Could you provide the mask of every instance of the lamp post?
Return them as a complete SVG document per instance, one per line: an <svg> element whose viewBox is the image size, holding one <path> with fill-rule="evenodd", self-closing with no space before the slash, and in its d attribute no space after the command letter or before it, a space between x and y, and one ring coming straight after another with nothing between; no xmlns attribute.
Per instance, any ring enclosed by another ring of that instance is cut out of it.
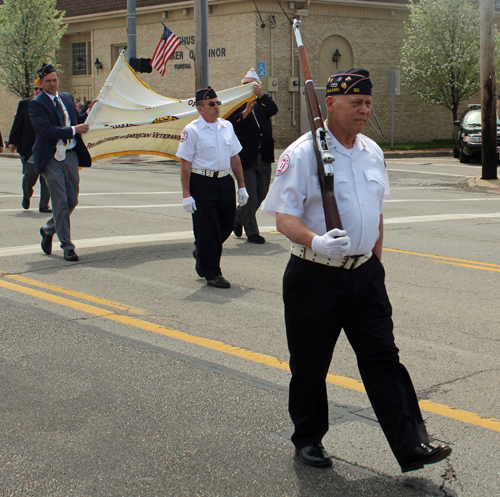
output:
<svg viewBox="0 0 500 497"><path fill-rule="evenodd" d="M341 58L341 54L338 49L336 49L332 57L333 62L335 62L336 66L337 71L338 69L338 64Z"/></svg>
<svg viewBox="0 0 500 497"><path fill-rule="evenodd" d="M97 74L99 74L99 70L102 70L103 67L102 64L97 57L94 63L95 64L93 64L97 72Z"/></svg>

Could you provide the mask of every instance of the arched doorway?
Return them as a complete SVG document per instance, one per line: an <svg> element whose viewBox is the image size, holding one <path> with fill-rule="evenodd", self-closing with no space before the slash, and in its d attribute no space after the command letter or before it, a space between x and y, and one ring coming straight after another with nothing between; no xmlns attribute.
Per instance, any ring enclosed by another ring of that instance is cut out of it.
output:
<svg viewBox="0 0 500 497"><path fill-rule="evenodd" d="M347 70L354 67L354 59L352 49L350 45L345 38L337 35L333 35L324 40L319 51L319 75L318 86L325 86L330 75L334 72L343 70ZM338 63L333 60L334 54L341 55Z"/></svg>
<svg viewBox="0 0 500 497"><path fill-rule="evenodd" d="M319 67L319 75L318 79L315 83L317 97L324 117L326 117L325 90L326 83L329 77L333 72L350 69L354 66L354 58L351 46L347 40L341 36L337 35L331 35L324 40L319 49L317 56ZM300 130L302 134L310 130L310 127L305 99L304 91L301 87L300 125ZM334 54L341 55L337 62L334 61ZM314 56L310 55L310 61Z"/></svg>

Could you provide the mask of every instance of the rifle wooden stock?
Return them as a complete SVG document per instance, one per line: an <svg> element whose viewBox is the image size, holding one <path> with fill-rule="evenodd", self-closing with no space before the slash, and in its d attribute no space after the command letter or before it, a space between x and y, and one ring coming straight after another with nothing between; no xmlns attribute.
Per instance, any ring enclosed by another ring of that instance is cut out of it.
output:
<svg viewBox="0 0 500 497"><path fill-rule="evenodd" d="M336 228L343 229L343 228L337 204L334 194L334 179L332 162L334 158L329 149L326 137L326 132L320 106L317 97L311 72L307 54L300 35L300 21L294 19L294 30L298 47L297 51L300 69L302 77L305 83L305 93L310 125L313 136L313 140L317 163L327 230Z"/></svg>

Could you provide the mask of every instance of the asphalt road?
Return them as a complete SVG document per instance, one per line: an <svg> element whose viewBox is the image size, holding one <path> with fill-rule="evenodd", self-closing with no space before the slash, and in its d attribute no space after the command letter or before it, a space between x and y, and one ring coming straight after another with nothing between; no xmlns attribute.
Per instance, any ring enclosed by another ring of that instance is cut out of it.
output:
<svg viewBox="0 0 500 497"><path fill-rule="evenodd" d="M500 391L499 366L500 190L467 187L466 178L480 174L480 164L463 165L451 158L388 159L392 198L385 203L384 257L388 290L393 305L396 339L419 396L429 432L433 439L451 444L454 452L448 461L402 476L361 389L355 358L345 338L340 338L328 378L332 427L323 442L333 459L333 467L322 471L298 463L289 439L292 428L287 412L288 356L284 334L281 277L289 255L289 242L274 229L274 219L259 213L259 222L267 243L257 247L233 236L225 243L221 269L233 286L228 290L209 288L194 272L192 221L182 207L178 164L157 158L132 156L96 162L90 170L82 170L80 203L72 217L72 235L81 261L65 262L55 237L52 256L41 253L39 229L48 215L39 213L36 195L28 212L21 208L21 163L16 159L0 157L0 307L0 496L299 496L303 497L398 496L499 496Z"/></svg>

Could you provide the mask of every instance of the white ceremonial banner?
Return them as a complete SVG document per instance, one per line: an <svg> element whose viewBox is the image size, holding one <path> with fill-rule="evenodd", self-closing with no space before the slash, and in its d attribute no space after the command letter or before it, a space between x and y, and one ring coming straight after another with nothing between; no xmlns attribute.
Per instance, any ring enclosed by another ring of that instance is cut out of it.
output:
<svg viewBox="0 0 500 497"><path fill-rule="evenodd" d="M116 156L134 154L161 155L178 160L175 156L180 140L182 131L187 124L199 117L194 98L181 100L164 97L152 91L126 62L122 52L104 85L86 121L90 128L88 133L81 135L93 160ZM252 83L225 90L216 90L218 98L222 103L220 116L226 118L244 103L254 99L253 87L256 83Z"/></svg>

